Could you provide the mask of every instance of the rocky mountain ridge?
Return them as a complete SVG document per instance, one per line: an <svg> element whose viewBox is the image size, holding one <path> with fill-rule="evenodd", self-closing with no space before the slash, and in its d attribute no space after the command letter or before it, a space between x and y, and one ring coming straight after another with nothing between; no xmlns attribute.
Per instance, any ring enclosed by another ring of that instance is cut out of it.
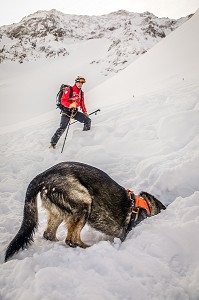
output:
<svg viewBox="0 0 199 300"><path fill-rule="evenodd" d="M117 72L125 67L139 56L147 51L163 38L190 18L189 16L175 20L167 18L159 18L149 12L141 13L134 13L122 10L105 15L99 16L73 15L65 14L56 10L40 11L23 18L19 23L0 27L0 63L8 61L13 61L21 63L36 60L43 58L52 58L70 55L69 45L77 43L77 46L82 41L98 39L107 39L109 44L108 50L100 60L91 60L91 64L104 62L106 66L105 72Z"/></svg>

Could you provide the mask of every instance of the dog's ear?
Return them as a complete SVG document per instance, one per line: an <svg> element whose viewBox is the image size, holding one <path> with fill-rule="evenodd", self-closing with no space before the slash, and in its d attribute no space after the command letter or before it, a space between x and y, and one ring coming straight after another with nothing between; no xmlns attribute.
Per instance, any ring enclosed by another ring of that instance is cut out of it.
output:
<svg viewBox="0 0 199 300"><path fill-rule="evenodd" d="M154 196L146 192L142 191L140 194L141 198L142 197L147 201L151 201L155 202L156 206L159 210L159 213L161 210L165 210L167 208L162 204L163 203Z"/></svg>
<svg viewBox="0 0 199 300"><path fill-rule="evenodd" d="M150 200L150 196L153 196L148 193L143 191L142 190L139 194L139 196L143 198L147 201L148 200Z"/></svg>

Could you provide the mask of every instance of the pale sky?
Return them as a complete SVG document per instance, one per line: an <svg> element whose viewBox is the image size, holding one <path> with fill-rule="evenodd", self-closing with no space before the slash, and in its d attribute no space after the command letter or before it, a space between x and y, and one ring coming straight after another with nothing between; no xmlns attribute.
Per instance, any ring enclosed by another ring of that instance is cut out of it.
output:
<svg viewBox="0 0 199 300"><path fill-rule="evenodd" d="M196 11L199 7L199 0L34 0L30 1L26 0L1 0L0 7L0 25L6 25L14 23L19 22L23 17L33 13L39 10L47 10L56 9L64 13L70 14L85 15L100 15L105 14L122 9L127 10L131 12L141 12L148 11L153 13L159 17L167 17L176 19L187 15Z"/></svg>

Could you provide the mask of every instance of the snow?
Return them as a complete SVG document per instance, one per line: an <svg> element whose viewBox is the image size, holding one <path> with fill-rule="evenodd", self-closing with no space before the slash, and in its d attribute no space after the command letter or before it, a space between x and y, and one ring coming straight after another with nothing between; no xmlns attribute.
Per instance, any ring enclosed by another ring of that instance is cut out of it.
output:
<svg viewBox="0 0 199 300"><path fill-rule="evenodd" d="M0 191L1 195L0 236L1 241L0 250L0 300L20 299L41 300L83 299L110 300L115 299L138 300L199 300L199 277L199 155L199 67L199 39L196 33L199 25L199 10L192 18L124 70L97 86L93 90L89 90L90 82L94 82L96 73L89 74L89 69L83 74L87 79L86 103L90 113L95 108L101 108L101 112L92 117L92 131L82 132L82 124L76 123L70 127L64 151L61 155L62 137L56 150L49 150L48 145L51 137L59 123L60 116L57 110L42 115L36 114L34 119L23 121L15 125L1 127ZM8 263L3 263L5 249L18 230L22 220L24 200L26 189L33 177L56 163L67 160L84 162L102 169L121 185L137 192L143 190L152 193L166 205L167 209L156 216L147 219L131 231L123 244L117 238L112 242L106 240L106 237L86 226L82 233L82 240L93 245L87 249L72 249L65 245L66 228L62 224L58 231L59 242L46 241L41 237L46 223L46 217L39 200L39 227L34 239L34 243L27 249L18 253ZM12 74L12 81L8 83L9 69L15 68L9 64L4 66L6 79L0 77L0 84L14 85L15 81L23 79L25 85L29 83L30 78L35 78L42 65L36 62L31 64L32 70L25 65L15 66L17 72ZM57 72L49 72L53 68L61 68L61 59L59 58L45 66L45 78L57 81ZM22 114L26 111L24 107L17 108L17 103L20 103L20 91L16 90L13 97L16 102L16 112ZM31 89L31 100L44 85L42 78L37 78L37 89ZM40 96L39 100L45 104L50 98ZM8 112L5 118L11 118ZM6 100L11 96L7 93Z"/></svg>

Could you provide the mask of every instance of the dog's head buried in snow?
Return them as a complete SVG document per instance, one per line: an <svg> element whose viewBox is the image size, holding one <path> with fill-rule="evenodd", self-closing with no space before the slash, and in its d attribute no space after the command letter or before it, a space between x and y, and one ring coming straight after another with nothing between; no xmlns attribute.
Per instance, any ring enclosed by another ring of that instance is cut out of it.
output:
<svg viewBox="0 0 199 300"><path fill-rule="evenodd" d="M45 239L56 241L56 232L60 224L64 221L67 226L66 244L72 247L78 246L84 248L89 247L80 239L80 233L86 222L92 227L113 238L118 237L123 241L131 229L148 216L152 216L157 214L166 207L153 196L145 192L141 192L139 196L135 196L133 192L127 190L121 186L112 179L104 172L94 167L82 163L74 162L63 162L54 166L35 177L30 183L27 189L24 208L24 215L21 227L18 233L10 243L6 251L5 260L6 261L17 252L30 244L33 240L33 235L38 223L37 196L40 192L43 207L47 210L48 216L48 223L43 235Z"/></svg>

